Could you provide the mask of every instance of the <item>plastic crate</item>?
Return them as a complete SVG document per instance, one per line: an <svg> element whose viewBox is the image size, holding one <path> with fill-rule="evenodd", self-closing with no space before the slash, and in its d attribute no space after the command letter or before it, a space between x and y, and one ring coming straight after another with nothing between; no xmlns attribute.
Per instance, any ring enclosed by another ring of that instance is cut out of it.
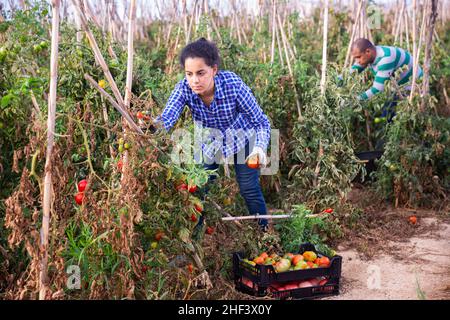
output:
<svg viewBox="0 0 450 320"><path fill-rule="evenodd" d="M246 253L240 252L233 253L233 269L236 289L242 292L255 296L265 296L270 294L275 298L283 299L288 298L309 298L339 294L339 283L341 275L342 261L342 257L336 256L330 258L330 266L325 268L318 268L289 271L277 273L272 265L259 265L253 266L243 261ZM325 278L329 280L325 285L294 289L290 290L276 291L274 285L306 280L317 278ZM322 253L317 251L314 245L307 243L299 246L299 254L308 251L314 251L319 256L326 256Z"/></svg>

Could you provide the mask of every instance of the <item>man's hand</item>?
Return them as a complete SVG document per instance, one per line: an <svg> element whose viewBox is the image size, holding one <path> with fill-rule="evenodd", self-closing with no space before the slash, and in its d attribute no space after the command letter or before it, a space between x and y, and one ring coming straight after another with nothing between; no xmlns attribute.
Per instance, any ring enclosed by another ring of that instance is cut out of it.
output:
<svg viewBox="0 0 450 320"><path fill-rule="evenodd" d="M246 158L246 162L247 164L248 160L252 158L257 156L258 157L258 161L261 167L266 167L268 163L268 159L266 154L264 150L261 147L255 146L253 149L252 153Z"/></svg>

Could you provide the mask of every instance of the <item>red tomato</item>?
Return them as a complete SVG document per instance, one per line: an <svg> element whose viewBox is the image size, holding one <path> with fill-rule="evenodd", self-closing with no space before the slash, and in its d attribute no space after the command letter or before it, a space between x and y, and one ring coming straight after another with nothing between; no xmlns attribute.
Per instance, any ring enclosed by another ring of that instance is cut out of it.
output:
<svg viewBox="0 0 450 320"><path fill-rule="evenodd" d="M156 241L160 241L165 235L164 232L158 232L157 234L156 232L155 239Z"/></svg>
<svg viewBox="0 0 450 320"><path fill-rule="evenodd" d="M254 169L258 169L260 167L258 157L256 156L254 157L253 157L249 159L248 158L247 165L248 167Z"/></svg>
<svg viewBox="0 0 450 320"><path fill-rule="evenodd" d="M412 224L416 224L417 222L417 217L414 215L413 215L409 217L409 222Z"/></svg>
<svg viewBox="0 0 450 320"><path fill-rule="evenodd" d="M121 172L122 172L123 164L122 160L119 160L117 164L118 171Z"/></svg>
<svg viewBox="0 0 450 320"><path fill-rule="evenodd" d="M81 205L83 201L84 197L84 193L82 192L80 192L76 194L75 197L75 202L79 205Z"/></svg>
<svg viewBox="0 0 450 320"><path fill-rule="evenodd" d="M137 113L137 118L139 119L143 119L144 117L143 113L140 111L138 112Z"/></svg>
<svg viewBox="0 0 450 320"><path fill-rule="evenodd" d="M84 191L86 188L87 184L87 180L83 179L84 180L79 181L78 185L77 185L79 193L80 192L84 192Z"/></svg>
<svg viewBox="0 0 450 320"><path fill-rule="evenodd" d="M188 190L188 185L184 183L182 183L178 185L177 188L178 191Z"/></svg>
<svg viewBox="0 0 450 320"><path fill-rule="evenodd" d="M195 193L197 190L197 186L195 185L189 185L188 187L188 191L191 193Z"/></svg>
<svg viewBox="0 0 450 320"><path fill-rule="evenodd" d="M191 273L192 273L194 268L192 264L188 264L187 267L188 272Z"/></svg>
<svg viewBox="0 0 450 320"><path fill-rule="evenodd" d="M329 209L325 209L324 212L327 213L333 213L333 209L331 208L327 208Z"/></svg>
<svg viewBox="0 0 450 320"><path fill-rule="evenodd" d="M210 235L214 233L214 228L210 227L207 227L206 232L209 236Z"/></svg>
<svg viewBox="0 0 450 320"><path fill-rule="evenodd" d="M197 218L195 214L192 214L190 219L191 219L192 222L197 222Z"/></svg>
<svg viewBox="0 0 450 320"><path fill-rule="evenodd" d="M194 206L197 212L201 213L203 210L203 206L200 204L195 204Z"/></svg>

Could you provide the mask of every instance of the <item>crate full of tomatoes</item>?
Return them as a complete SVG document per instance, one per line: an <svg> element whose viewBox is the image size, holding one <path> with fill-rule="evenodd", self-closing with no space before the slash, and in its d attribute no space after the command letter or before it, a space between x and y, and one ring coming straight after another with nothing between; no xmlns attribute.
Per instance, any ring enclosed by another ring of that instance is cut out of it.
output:
<svg viewBox="0 0 450 320"><path fill-rule="evenodd" d="M301 299L322 297L339 294L339 284L341 275L342 257L335 255L331 258L316 250L314 245L307 243L300 246L298 253L288 253L281 255L274 253L268 253L264 252L256 257L248 257L244 252L238 252L233 254L233 270L236 289L242 292L255 296L265 296L269 295L275 298L284 299L290 298Z"/></svg>

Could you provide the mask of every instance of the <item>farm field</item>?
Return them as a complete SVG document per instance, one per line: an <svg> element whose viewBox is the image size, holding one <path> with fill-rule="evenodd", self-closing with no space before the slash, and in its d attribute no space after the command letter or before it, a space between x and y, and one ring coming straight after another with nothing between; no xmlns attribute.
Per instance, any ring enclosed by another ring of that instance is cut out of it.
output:
<svg viewBox="0 0 450 320"><path fill-rule="evenodd" d="M105 0L0 1L0 300L240 300L317 298L327 300L450 300L450 100L450 2L446 0L378 1L216 0ZM240 122L254 124L266 115L270 132L267 147L250 149L242 166L226 164L213 171L197 161L196 140L202 134L195 119L221 125L225 119L211 120L209 116L237 117L218 102L228 99L232 85L218 82L237 75L247 97L237 101ZM220 57L210 102L191 87L188 59L200 59L209 71L208 60L195 55L179 60L186 47L197 40L216 44ZM379 79L386 65L360 72L356 52L372 52L390 52L399 54L389 62L411 60L390 73L386 81ZM255 196L246 194L244 176L257 171L261 194L267 208L268 227L253 217ZM169 131L167 108L184 82L194 98L184 100ZM355 43L362 37L377 46L361 49ZM255 271L268 270L269 284ZM407 84L399 81L408 71L411 76ZM199 117L195 98L204 109ZM236 252L246 252L238 262Z"/></svg>

